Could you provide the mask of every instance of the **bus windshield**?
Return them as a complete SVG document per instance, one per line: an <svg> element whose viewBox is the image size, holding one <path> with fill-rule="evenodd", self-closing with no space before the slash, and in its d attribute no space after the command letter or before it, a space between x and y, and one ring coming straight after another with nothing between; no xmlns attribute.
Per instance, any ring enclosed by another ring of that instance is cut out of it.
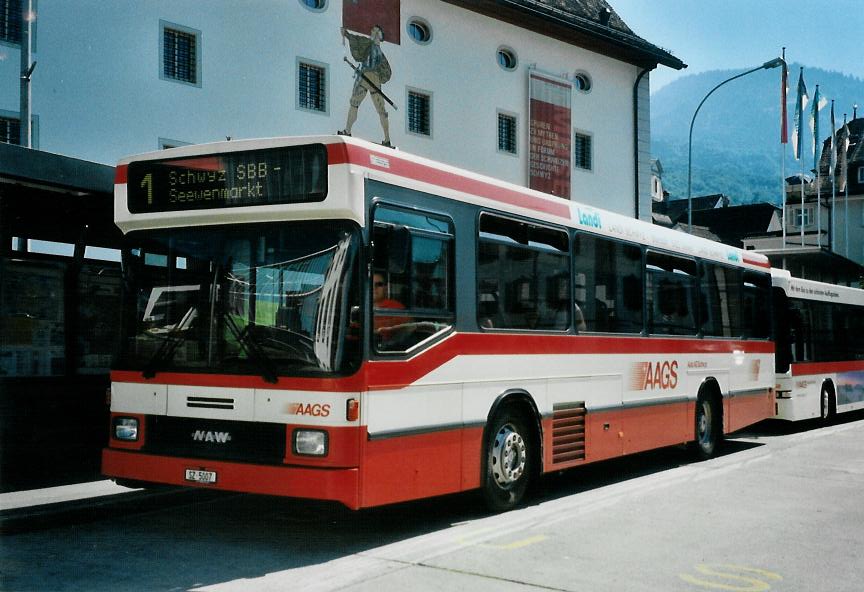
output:
<svg viewBox="0 0 864 592"><path fill-rule="evenodd" d="M256 374L273 383L281 376L351 373L359 366L359 280L356 264L360 231L346 221L224 225L140 231L128 234L123 254L124 294L124 343L120 358L120 368L141 371L149 377L160 371Z"/></svg>

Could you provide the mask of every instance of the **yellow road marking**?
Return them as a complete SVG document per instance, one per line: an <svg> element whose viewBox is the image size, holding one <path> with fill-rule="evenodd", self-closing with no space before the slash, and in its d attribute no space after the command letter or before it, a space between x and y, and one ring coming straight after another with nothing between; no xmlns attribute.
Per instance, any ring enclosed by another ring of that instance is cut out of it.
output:
<svg viewBox="0 0 864 592"><path fill-rule="evenodd" d="M478 539L482 539L485 534L495 531L495 528L485 528L474 531L468 536L458 538L457 542L462 545L502 550L513 550L523 548L545 540L549 537L546 535L537 535L503 544L497 544L476 542ZM493 539L497 537L490 537Z"/></svg>
<svg viewBox="0 0 864 592"><path fill-rule="evenodd" d="M767 570L732 564L699 564L694 568L699 574L716 578L712 580L704 579L688 574L679 574L680 578L686 582L705 588L731 591L736 592L765 592L771 589L771 585L764 580L778 581L784 579L778 574ZM725 580L731 583L721 583Z"/></svg>

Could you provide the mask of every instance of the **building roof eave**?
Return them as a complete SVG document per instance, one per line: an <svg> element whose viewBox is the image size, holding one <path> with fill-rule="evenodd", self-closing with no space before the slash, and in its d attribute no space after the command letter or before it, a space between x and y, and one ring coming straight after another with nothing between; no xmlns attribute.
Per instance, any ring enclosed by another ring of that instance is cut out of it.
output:
<svg viewBox="0 0 864 592"><path fill-rule="evenodd" d="M530 30L645 68L652 69L659 64L679 70L688 67L685 63L666 50L654 45L631 32L620 30L538 0L442 0L448 3Z"/></svg>

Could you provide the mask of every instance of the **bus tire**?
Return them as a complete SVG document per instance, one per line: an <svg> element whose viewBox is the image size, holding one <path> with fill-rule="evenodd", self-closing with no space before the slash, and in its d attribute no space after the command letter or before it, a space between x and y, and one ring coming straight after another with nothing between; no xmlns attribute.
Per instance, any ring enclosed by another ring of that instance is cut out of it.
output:
<svg viewBox="0 0 864 592"><path fill-rule="evenodd" d="M693 450L698 460L706 460L712 458L719 448L722 437L722 421L720 415L720 410L716 397L701 391L696 401L695 420L695 439L693 443Z"/></svg>
<svg viewBox="0 0 864 592"><path fill-rule="evenodd" d="M482 494L487 507L494 512L501 512L513 509L520 503L528 487L534 468L535 452L533 448L534 439L528 423L523 414L514 413L511 407L506 407L497 412L490 424L485 439L483 457Z"/></svg>
<svg viewBox="0 0 864 592"><path fill-rule="evenodd" d="M831 424L836 416L836 401L833 389L830 383L824 383L821 389L820 398L820 421L825 425Z"/></svg>

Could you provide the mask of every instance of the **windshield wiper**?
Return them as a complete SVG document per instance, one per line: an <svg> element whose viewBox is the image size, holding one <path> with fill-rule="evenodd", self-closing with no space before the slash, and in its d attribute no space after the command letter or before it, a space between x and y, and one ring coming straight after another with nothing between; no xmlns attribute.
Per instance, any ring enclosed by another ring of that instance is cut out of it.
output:
<svg viewBox="0 0 864 592"><path fill-rule="evenodd" d="M274 384L278 382L277 375L272 362L253 335L251 329L254 324L250 323L241 331L232 317L228 314L224 314L223 316L229 329L241 347L247 355L258 367L260 374L265 381Z"/></svg>
<svg viewBox="0 0 864 592"><path fill-rule="evenodd" d="M149 379L155 377L157 370L161 363L173 359L174 354L180 344L185 338L183 334L191 325L194 320L197 316L197 308L193 306L189 308L178 323L175 324L165 335L165 340L149 361L142 372L142 376Z"/></svg>

